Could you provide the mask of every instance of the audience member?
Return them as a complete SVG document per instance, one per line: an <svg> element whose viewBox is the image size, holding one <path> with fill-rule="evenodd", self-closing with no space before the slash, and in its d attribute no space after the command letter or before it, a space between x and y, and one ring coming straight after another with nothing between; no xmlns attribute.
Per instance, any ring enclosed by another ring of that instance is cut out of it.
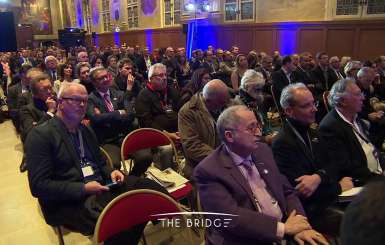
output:
<svg viewBox="0 0 385 245"><path fill-rule="evenodd" d="M235 69L232 73L231 76L231 80L232 88L234 91L234 92L238 93L239 89L239 86L241 82L242 77L245 72L248 68L248 65L247 58L244 54L240 54L236 56L235 61Z"/></svg>
<svg viewBox="0 0 385 245"><path fill-rule="evenodd" d="M53 82L53 91L57 94L60 88L61 84L67 82L67 83L73 81L73 77L74 71L73 67L71 63L63 63L65 64L60 64L58 70L59 75L59 79Z"/></svg>
<svg viewBox="0 0 385 245"><path fill-rule="evenodd" d="M76 79L72 82L77 83L79 83L86 87L88 94L90 94L95 89L93 84L92 83L89 78L90 69L90 65L86 62L81 62L76 65L76 73L77 79Z"/></svg>
<svg viewBox="0 0 385 245"><path fill-rule="evenodd" d="M44 72L45 72L50 76L51 80L51 81L55 81L59 78L57 73L58 61L54 56L46 56L45 60L44 61L45 67Z"/></svg>
<svg viewBox="0 0 385 245"><path fill-rule="evenodd" d="M343 213L329 207L336 201L338 195L343 191L349 190L353 187L352 178L346 177L335 181L329 177L331 169L327 166L321 168L319 163L320 157L324 152L318 141L318 131L310 126L315 122L316 107L314 97L307 87L301 83L297 83L286 86L281 94L280 103L283 110L286 116L286 120L283 128L273 142L272 146L273 154L280 172L286 176L290 182L300 194L301 200L311 224L319 230L328 234L338 235L339 227Z"/></svg>
<svg viewBox="0 0 385 245"><path fill-rule="evenodd" d="M186 164L184 170L185 176L190 177L195 166L215 149L219 145L220 141L216 131L216 121L220 113L229 101L229 91L227 86L221 81L215 78L203 86L203 92L196 93L180 110L178 114L178 124L184 155L186 159Z"/></svg>
<svg viewBox="0 0 385 245"><path fill-rule="evenodd" d="M186 102L188 102L193 95L198 92L201 92L203 88L210 80L210 71L204 68L199 68L193 72L191 79L182 89L180 95L181 93L180 101L179 99L180 106L179 104L180 109Z"/></svg>
<svg viewBox="0 0 385 245"><path fill-rule="evenodd" d="M26 159L27 157L29 183L33 196L38 198L44 216L47 223L54 226L65 225L86 235L92 234L98 217L106 205L114 198L120 194L130 190L139 189L154 189L159 191L166 192L162 187L148 179L142 179L132 176L125 176L118 170L111 170L102 159L96 139L91 130L80 123L86 111L88 95L84 86L76 83L65 83L58 94L58 107L56 116L31 130L26 141ZM119 233L104 244L137 244L140 238L145 224L133 227L130 231ZM119 183L115 191L106 186L111 181Z"/></svg>
<svg viewBox="0 0 385 245"><path fill-rule="evenodd" d="M345 77L348 79L355 81L357 80L357 74L360 69L362 66L361 62L359 61L349 61L344 68Z"/></svg>
<svg viewBox="0 0 385 245"><path fill-rule="evenodd" d="M356 187L366 183L372 177L383 173L383 159L374 145L370 142L368 125L357 115L362 109L364 97L361 90L353 80L346 78L335 83L332 87L329 97L329 103L333 108L323 119L320 124L319 133L319 139L325 150L321 160L321 164L328 164L334 168L334 176L330 176L333 180L338 180L346 176L352 177Z"/></svg>
<svg viewBox="0 0 385 245"><path fill-rule="evenodd" d="M252 112L246 106L234 106L225 110L218 118L217 127L219 135L223 143L205 159L199 163L194 172L194 178L197 184L202 208L205 212L224 213L233 215L228 226L220 227L212 226L206 229L206 244L220 244L225 242L229 244L270 244L281 241L286 236L294 236L295 240L303 244L305 239L312 243L328 244L321 234L311 229L299 200L285 177L280 174L275 164L272 153L268 146L260 142L261 131L259 123ZM217 218L217 215L207 215L208 219Z"/></svg>
<svg viewBox="0 0 385 245"><path fill-rule="evenodd" d="M282 65L280 69L272 73L273 89L273 95L275 96L276 100L279 100L282 91L284 87L293 82L291 76L292 73L296 68L293 64L290 56L285 56L282 60Z"/></svg>

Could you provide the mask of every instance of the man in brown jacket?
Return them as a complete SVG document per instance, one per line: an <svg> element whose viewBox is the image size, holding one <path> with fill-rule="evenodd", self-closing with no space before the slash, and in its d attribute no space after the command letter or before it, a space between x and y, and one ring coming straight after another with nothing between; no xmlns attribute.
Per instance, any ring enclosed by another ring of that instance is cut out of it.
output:
<svg viewBox="0 0 385 245"><path fill-rule="evenodd" d="M216 120L221 112L229 101L230 98L228 88L221 80L215 79L207 83L204 87L202 93L195 94L180 110L178 114L178 127L180 134L185 157L186 157L186 164L184 170L186 176L190 177L195 166L215 149L219 145L220 141L216 131Z"/></svg>

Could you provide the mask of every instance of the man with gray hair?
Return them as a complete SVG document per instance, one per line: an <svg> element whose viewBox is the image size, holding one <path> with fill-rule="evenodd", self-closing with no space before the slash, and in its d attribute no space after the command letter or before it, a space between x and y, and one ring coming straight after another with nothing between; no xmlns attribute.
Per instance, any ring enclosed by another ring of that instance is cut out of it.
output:
<svg viewBox="0 0 385 245"><path fill-rule="evenodd" d="M216 129L216 121L220 113L229 101L230 97L228 87L221 80L215 79L207 83L204 87L202 93L195 94L180 110L178 114L178 127L184 152L186 159L186 164L184 170L185 175L189 178L192 174L193 168L204 158L208 155L219 145L220 141Z"/></svg>
<svg viewBox="0 0 385 245"><path fill-rule="evenodd" d="M310 125L315 123L315 115L317 110L314 98L310 90L303 83L298 83L289 85L283 89L280 100L281 105L286 117L283 128L273 142L272 147L275 159L281 173L285 175L291 183L301 195L301 199L312 226L317 228L324 233L330 235L338 236L339 226L341 221L342 215L334 210L329 208L334 202L341 192L352 188L353 184L351 178L347 177L335 181L329 177L332 170L329 166L318 167L325 164L320 163L321 155L323 154L322 147L317 140L318 136L318 131Z"/></svg>
<svg viewBox="0 0 385 245"><path fill-rule="evenodd" d="M58 60L53 56L47 56L44 61L45 65L45 69L44 72L45 72L51 77L51 81L56 81L58 79L57 70L58 64Z"/></svg>
<svg viewBox="0 0 385 245"><path fill-rule="evenodd" d="M148 179L142 179L132 176L125 176L118 170L112 170L102 158L96 137L90 129L81 124L87 108L88 95L84 86L77 83L66 83L61 86L58 96L56 116L32 129L29 133L25 144L29 184L32 195L38 199L46 222L53 226L63 225L87 235L92 234L99 215L112 199L125 192L135 189L152 189L167 193L161 186ZM141 224L128 231L124 231L124 236L119 234L107 240L105 244L137 244L146 224ZM116 182L114 188L106 186L112 182Z"/></svg>
<svg viewBox="0 0 385 245"><path fill-rule="evenodd" d="M206 229L206 244L223 244L225 240L227 244L252 244L269 245L280 242L285 236L294 238L297 242L302 244L306 241L312 244L316 243L327 244L322 235L312 229L307 220L301 204L294 190L284 176L280 174L275 164L271 150L266 144L260 142L261 132L260 125L253 112L245 106L233 106L226 109L219 117L217 123L217 130L223 144L221 145L196 166L194 173L194 179L197 184L203 211L212 213L223 213L228 215L229 224L221 226L212 226ZM224 218L216 214L206 216L206 218L220 220Z"/></svg>
<svg viewBox="0 0 385 245"><path fill-rule="evenodd" d="M333 108L323 119L320 124L319 135L320 133L320 142L325 148L325 153L321 162L330 164L334 169L334 179L338 180L345 176L352 177L355 186L363 185L373 177L383 173L383 160L379 152L369 139L369 131L368 124L361 119L358 114L362 109L364 97L361 90L357 85L355 81L350 79L343 79L335 83L332 87L329 96L329 103Z"/></svg>

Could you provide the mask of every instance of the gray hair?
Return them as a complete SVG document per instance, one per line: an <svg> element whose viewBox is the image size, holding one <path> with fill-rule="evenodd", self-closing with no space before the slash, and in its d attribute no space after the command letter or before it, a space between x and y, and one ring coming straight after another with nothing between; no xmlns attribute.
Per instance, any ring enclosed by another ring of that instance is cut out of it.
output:
<svg viewBox="0 0 385 245"><path fill-rule="evenodd" d="M64 82L66 83L62 83L61 85L58 93L57 96L58 99L61 99L66 92L72 87L82 87L86 92L86 90L85 86L79 83L75 83L71 82L70 83Z"/></svg>
<svg viewBox="0 0 385 245"><path fill-rule="evenodd" d="M344 73L349 77L350 75L351 77L350 72L355 66L358 66L358 68L362 68L360 67L362 66L360 61L350 61L345 65L344 69Z"/></svg>
<svg viewBox="0 0 385 245"><path fill-rule="evenodd" d="M244 74L241 80L240 89L247 90L247 88L250 83L255 83L259 85L257 86L263 87L265 84L265 80L261 72L256 72L256 71L252 69L248 69Z"/></svg>
<svg viewBox="0 0 385 245"><path fill-rule="evenodd" d="M244 110L250 111L249 110L246 106L242 105L236 105L227 108L221 113L217 120L217 129L219 136L222 141L222 142L226 142L225 135L225 131L232 129L233 129L238 125L239 125L242 119L241 118L237 112Z"/></svg>
<svg viewBox="0 0 385 245"><path fill-rule="evenodd" d="M370 74L371 73L373 69L369 67L363 67L358 71L357 76L359 79L365 76Z"/></svg>
<svg viewBox="0 0 385 245"><path fill-rule="evenodd" d="M340 105L341 101L343 98L345 94L345 92L348 86L352 84L356 84L354 80L348 79L344 78L346 79L341 79L333 84L328 97L328 102L331 107L335 107Z"/></svg>
<svg viewBox="0 0 385 245"><path fill-rule="evenodd" d="M284 109L285 109L293 105L294 101L294 94L295 90L300 89L304 89L308 90L308 89L305 84L301 83L293 83L295 84L290 84L283 89L281 93L280 102L281 107Z"/></svg>
<svg viewBox="0 0 385 245"><path fill-rule="evenodd" d="M50 55L46 57L44 61L45 65L46 64L50 61L52 60L56 61L57 64L58 62L57 58L51 55Z"/></svg>
<svg viewBox="0 0 385 245"><path fill-rule="evenodd" d="M160 69L167 70L166 66L161 63L157 63L151 66L150 67L148 73L148 79L149 81L154 74L154 72L156 69Z"/></svg>

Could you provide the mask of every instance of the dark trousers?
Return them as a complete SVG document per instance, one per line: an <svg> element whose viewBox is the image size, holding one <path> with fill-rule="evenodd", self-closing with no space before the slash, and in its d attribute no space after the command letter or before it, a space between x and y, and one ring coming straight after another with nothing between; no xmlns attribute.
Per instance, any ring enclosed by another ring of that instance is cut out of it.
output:
<svg viewBox="0 0 385 245"><path fill-rule="evenodd" d="M89 235L93 234L98 217L106 205L117 196L128 191L140 189L152 189L167 194L169 193L162 187L153 181L148 179L139 178L134 176L126 176L125 181L122 185L114 190L97 195L93 195L88 197L85 202L81 205L68 206L62 209L58 209L58 211L62 221L60 225L70 228L72 230L78 231L85 235ZM140 224L128 230L121 232L104 242L105 245L131 244L138 244L146 224Z"/></svg>

